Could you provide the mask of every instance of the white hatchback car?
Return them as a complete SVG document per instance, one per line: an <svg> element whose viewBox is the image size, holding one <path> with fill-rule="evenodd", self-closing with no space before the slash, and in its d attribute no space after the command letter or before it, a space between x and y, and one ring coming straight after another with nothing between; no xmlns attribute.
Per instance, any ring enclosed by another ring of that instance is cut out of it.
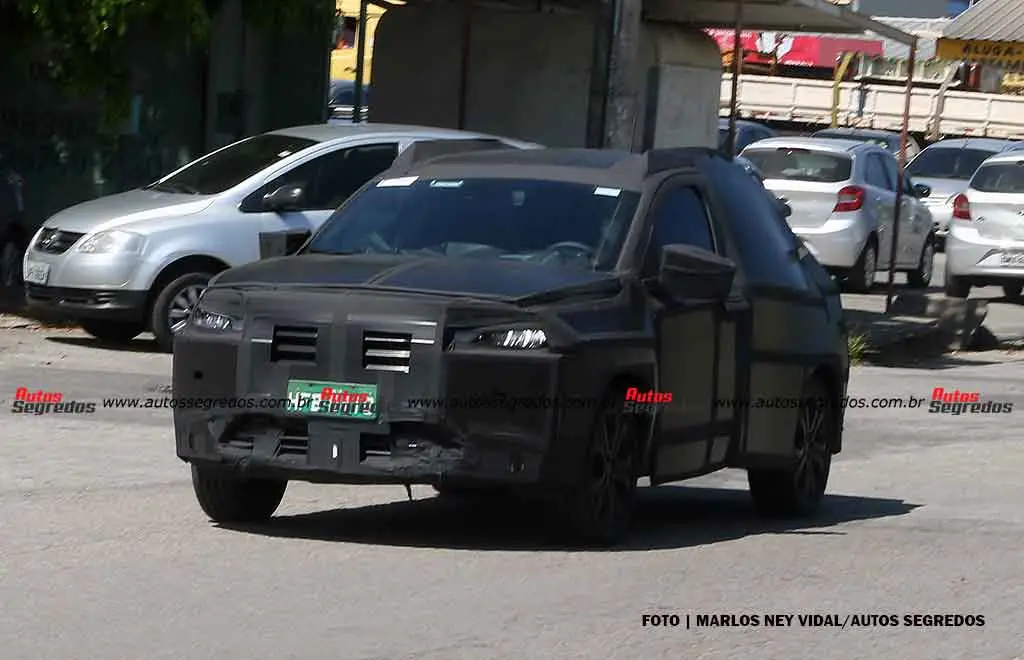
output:
<svg viewBox="0 0 1024 660"><path fill-rule="evenodd" d="M898 162L888 150L874 143L830 138L776 138L759 141L746 148L741 155L754 164L764 177L764 186L792 208L787 222L823 266L840 279L847 291L868 292L874 284L876 271L888 268L897 219L896 210ZM933 223L930 213L920 200L931 192L927 186L914 186L908 177L898 216L899 227L895 253L895 267L907 273L909 286L923 288L930 284L935 250Z"/></svg>
<svg viewBox="0 0 1024 660"><path fill-rule="evenodd" d="M391 165L398 154L416 142L482 139L515 148L537 148L541 145L476 133L429 127L364 123L332 125L322 124L282 129L248 138L213 152L143 188L107 196L70 207L49 218L31 240L22 262L28 306L52 310L78 321L87 332L107 342L125 343L149 328L162 348L170 350L175 333L183 327L193 304L212 276L223 270L287 251L286 242L298 247L356 190Z"/></svg>
<svg viewBox="0 0 1024 660"><path fill-rule="evenodd" d="M973 286L1001 285L1008 298L1019 299L1024 287L1024 152L1008 152L991 157L982 163L971 179L966 190L954 199L951 224L947 242L945 289L948 297L967 298Z"/></svg>

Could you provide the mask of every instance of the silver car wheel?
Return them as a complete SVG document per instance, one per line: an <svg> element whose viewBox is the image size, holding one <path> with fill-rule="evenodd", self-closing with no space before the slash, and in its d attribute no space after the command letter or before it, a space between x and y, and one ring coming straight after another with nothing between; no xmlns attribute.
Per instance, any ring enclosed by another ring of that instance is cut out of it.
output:
<svg viewBox="0 0 1024 660"><path fill-rule="evenodd" d="M183 330L187 323L192 309L198 301L205 287L197 285L191 285L182 289L172 300L168 308L168 319L172 333L177 334Z"/></svg>
<svg viewBox="0 0 1024 660"><path fill-rule="evenodd" d="M877 259L874 246L870 243L865 247L864 258L864 278L865 276L864 286L865 290L869 290L873 287L876 275L877 263Z"/></svg>
<svg viewBox="0 0 1024 660"><path fill-rule="evenodd" d="M927 284L931 281L933 274L934 257L935 253L933 244L930 242L925 245L923 255L922 253L921 276L924 283Z"/></svg>

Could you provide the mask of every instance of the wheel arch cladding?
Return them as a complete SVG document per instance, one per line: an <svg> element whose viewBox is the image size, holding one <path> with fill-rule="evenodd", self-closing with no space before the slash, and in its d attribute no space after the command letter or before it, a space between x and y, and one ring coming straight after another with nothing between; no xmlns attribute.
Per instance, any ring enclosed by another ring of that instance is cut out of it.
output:
<svg viewBox="0 0 1024 660"><path fill-rule="evenodd" d="M616 373L611 376L604 390L606 396L613 393L623 392L632 386L644 392L653 388L653 379L641 369L637 369ZM636 416L642 445L638 448L639 454L638 458L643 469L643 474L637 476L649 476L650 468L650 455L653 444L653 416Z"/></svg>
<svg viewBox="0 0 1024 660"><path fill-rule="evenodd" d="M148 308L151 309L154 302L164 288L175 279L191 272L205 272L216 274L229 268L228 264L214 257L202 255L191 255L177 260L164 267L158 275L150 289L148 299Z"/></svg>
<svg viewBox="0 0 1024 660"><path fill-rule="evenodd" d="M816 380L822 384L829 393L830 404L837 413L836 418L836 429L831 441L833 453L838 453L841 449L843 412L841 379L836 366L825 363L814 368L808 375L808 380Z"/></svg>

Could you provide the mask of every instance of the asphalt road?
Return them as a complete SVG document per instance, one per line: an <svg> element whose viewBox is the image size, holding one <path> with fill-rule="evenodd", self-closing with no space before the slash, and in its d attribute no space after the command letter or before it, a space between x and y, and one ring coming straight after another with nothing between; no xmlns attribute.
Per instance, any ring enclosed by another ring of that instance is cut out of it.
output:
<svg viewBox="0 0 1024 660"><path fill-rule="evenodd" d="M718 658L962 660L1011 660L1024 657L1024 581L1020 580L1024 541L1024 456L1016 416L1024 413L1024 381L1018 355L989 353L941 360L920 369L855 368L852 396L926 396L935 386L981 391L984 398L1012 401L1020 411L1007 416L938 416L915 410L851 410L825 509L816 520L802 524L764 523L750 511L742 474L730 472L645 492L635 534L626 548L603 552L571 552L543 544L523 511L505 508L466 508L440 503L427 488L416 488L410 504L402 488L290 486L277 520L260 529L223 529L208 523L193 500L187 469L174 455L168 412L106 410L87 417L15 417L3 404L0 465L0 656L6 660L265 658L314 660L540 658ZM0 332L0 398L10 399L18 386L58 391L78 400L163 393L169 385L169 356L100 349L76 332ZM898 614L981 614L985 627L643 628L644 614Z"/></svg>

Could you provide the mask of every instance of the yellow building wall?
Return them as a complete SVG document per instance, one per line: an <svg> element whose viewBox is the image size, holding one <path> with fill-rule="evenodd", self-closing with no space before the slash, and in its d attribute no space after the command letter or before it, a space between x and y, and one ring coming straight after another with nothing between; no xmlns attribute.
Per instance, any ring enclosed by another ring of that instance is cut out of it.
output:
<svg viewBox="0 0 1024 660"><path fill-rule="evenodd" d="M357 56L357 47L334 49L331 54L331 80L355 80ZM372 69L373 38L377 24L385 10L375 5L367 5L367 25L366 48L364 60L364 82L369 83L371 79ZM337 0L336 5L340 14L339 23L342 17L355 17L358 21L360 4L358 0Z"/></svg>

